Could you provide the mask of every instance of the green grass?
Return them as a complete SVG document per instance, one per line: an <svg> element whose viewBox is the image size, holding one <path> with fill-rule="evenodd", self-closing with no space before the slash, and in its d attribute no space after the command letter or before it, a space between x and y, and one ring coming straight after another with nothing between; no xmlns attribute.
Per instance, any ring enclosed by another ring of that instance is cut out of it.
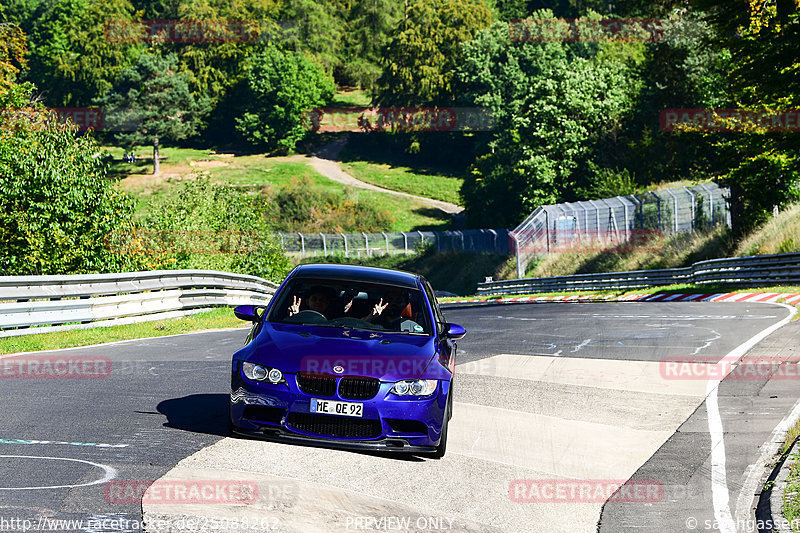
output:
<svg viewBox="0 0 800 533"><path fill-rule="evenodd" d="M789 473L784 491L782 512L784 517L791 525L793 532L800 533L800 453L796 452L785 460L793 462L789 467ZM800 420L790 430L785 440L782 450L782 454L786 453L794 443L800 433Z"/></svg>
<svg viewBox="0 0 800 533"><path fill-rule="evenodd" d="M150 202L160 195L172 193L180 182L202 174L208 175L212 181L242 187L257 189L264 187L276 188L287 185L294 179L306 179L315 187L342 195L353 201L365 201L380 209L386 209L394 218L393 225L386 230L392 232L422 230L449 229L451 224L450 217L438 210L429 208L421 202L388 194L351 188L326 178L315 171L302 156L282 157L267 157L262 154L248 155L216 154L208 150L182 149L165 149L168 160L162 163L160 176L151 175L152 166L135 164L115 163L118 173L126 177L119 182L121 189L131 194L136 201L135 217L142 218L147 212ZM123 152L121 148L106 147L118 160ZM335 228L329 230L335 233Z"/></svg>
<svg viewBox="0 0 800 533"><path fill-rule="evenodd" d="M582 249L553 253L541 256L526 266L526 277L547 277L580 274L673 268L689 266L698 261L730 256L733 245L728 229L720 226L712 230L663 236L654 236L636 247L624 246L618 249L613 247L605 248L597 244L591 244Z"/></svg>
<svg viewBox="0 0 800 533"><path fill-rule="evenodd" d="M772 218L763 226L749 235L738 244L735 254L741 256L800 252L800 204L796 204L782 212L776 217Z"/></svg>
<svg viewBox="0 0 800 533"><path fill-rule="evenodd" d="M463 182L462 178L438 174L420 169L361 161L354 161L341 165L345 170L359 180L388 189L403 192L452 203L457 205L461 203L459 192Z"/></svg>
<svg viewBox="0 0 800 533"><path fill-rule="evenodd" d="M368 91L363 89L350 89L340 88L335 95L334 99L328 107L366 107L371 106L371 97Z"/></svg>
<svg viewBox="0 0 800 533"><path fill-rule="evenodd" d="M112 159L108 175L119 177L135 174L153 173L153 146L138 146L134 149L137 159L136 163L124 163L122 158L126 150L119 147L106 146L102 148L111 155ZM162 165L185 165L191 160L213 160L219 157L213 150L203 150L190 148L160 147L159 156Z"/></svg>
<svg viewBox="0 0 800 533"><path fill-rule="evenodd" d="M0 354L48 350L83 346L125 340L164 336L206 330L240 327L248 324L234 317L232 309L226 308L220 308L183 317L142 323L47 333L25 335L14 337L0 338Z"/></svg>

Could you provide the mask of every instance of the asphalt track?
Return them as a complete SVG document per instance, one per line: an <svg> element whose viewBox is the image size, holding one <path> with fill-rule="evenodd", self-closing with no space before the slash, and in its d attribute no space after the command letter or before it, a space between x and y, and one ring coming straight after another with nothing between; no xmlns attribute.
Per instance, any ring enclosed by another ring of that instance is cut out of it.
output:
<svg viewBox="0 0 800 533"><path fill-rule="evenodd" d="M142 340L38 355L2 356L0 435L0 530L135 531L142 515L140 503L120 501L109 494L107 481L189 480L242 481L258 485L258 500L247 504L180 504L156 500L144 505L145 518L157 525L149 531L177 531L215 523L221 530L330 531L390 530L411 531L726 531L752 503L752 489L765 443L798 401L796 379L743 379L725 382L710 396L707 380L665 376L666 364L691 358L711 367L753 338L790 316L788 308L776 305L708 303L554 303L450 308L445 315L468 329L467 337L459 342L456 399L447 456L441 460L409 458L224 438L230 354L244 342L245 329ZM49 379L13 377L15 363L63 357L105 362L111 371L92 378ZM604 505L605 498L557 494L542 504L549 488L587 485L603 490L630 478L662 491L648 498L622 489ZM789 358L798 339L796 322L778 330L755 348ZM84 521L81 525L51 522L68 519Z"/></svg>

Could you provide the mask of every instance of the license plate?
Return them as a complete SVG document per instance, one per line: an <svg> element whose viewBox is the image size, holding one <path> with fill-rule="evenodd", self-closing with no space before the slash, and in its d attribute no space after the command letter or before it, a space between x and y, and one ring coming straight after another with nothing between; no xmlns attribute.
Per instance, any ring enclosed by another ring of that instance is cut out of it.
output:
<svg viewBox="0 0 800 533"><path fill-rule="evenodd" d="M313 413L319 413L355 417L363 417L363 404L359 403L335 401L331 400L324 400L312 398L310 402L310 411Z"/></svg>

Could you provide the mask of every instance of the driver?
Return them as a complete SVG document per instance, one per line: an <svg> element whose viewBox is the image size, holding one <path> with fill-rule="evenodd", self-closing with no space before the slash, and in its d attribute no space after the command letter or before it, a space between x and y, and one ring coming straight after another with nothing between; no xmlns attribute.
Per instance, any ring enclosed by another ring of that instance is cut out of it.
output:
<svg viewBox="0 0 800 533"><path fill-rule="evenodd" d="M311 310L326 316L330 309L333 298L333 291L330 287L316 286L310 289L307 294L306 301L305 310ZM295 295L291 304L288 309L288 315L293 316L301 311L302 299Z"/></svg>

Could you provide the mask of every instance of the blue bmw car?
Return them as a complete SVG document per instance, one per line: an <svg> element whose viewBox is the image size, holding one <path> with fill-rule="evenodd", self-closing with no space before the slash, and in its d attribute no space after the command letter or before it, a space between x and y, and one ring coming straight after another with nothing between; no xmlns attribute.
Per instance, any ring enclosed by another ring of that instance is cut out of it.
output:
<svg viewBox="0 0 800 533"><path fill-rule="evenodd" d="M457 340L466 335L463 327L445 321L429 282L419 275L386 269L338 265L305 265L295 268L284 281L266 308L246 305L235 308L236 317L254 322L244 347L233 354L230 405L231 433L284 441L360 449L432 454L438 457L445 455L448 422L452 414L452 394Z"/></svg>

